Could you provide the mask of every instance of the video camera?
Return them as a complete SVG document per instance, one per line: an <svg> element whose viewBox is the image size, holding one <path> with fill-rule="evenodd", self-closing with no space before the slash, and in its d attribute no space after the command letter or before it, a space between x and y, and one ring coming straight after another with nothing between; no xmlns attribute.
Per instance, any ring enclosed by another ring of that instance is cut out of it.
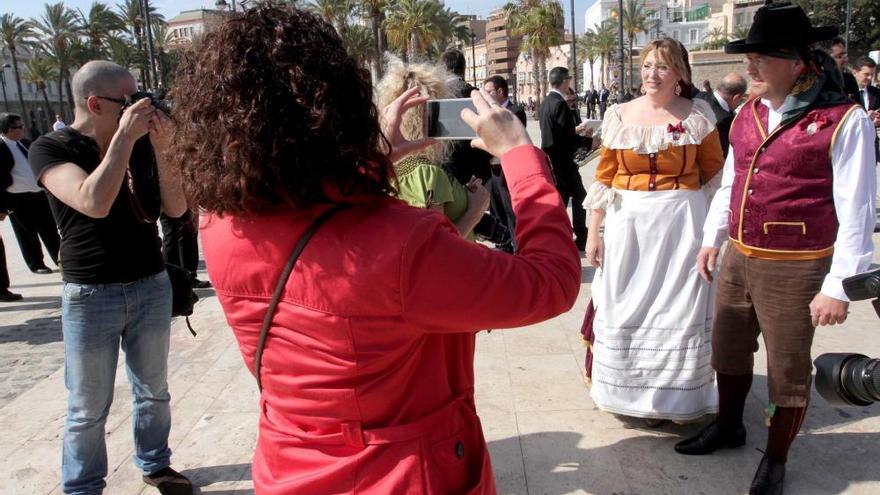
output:
<svg viewBox="0 0 880 495"><path fill-rule="evenodd" d="M819 356L814 362L816 369L816 391L833 406L867 406L880 399L880 359L873 359L860 354L850 353L828 353ZM848 298L852 301L871 299L876 313L880 316L880 269L849 277L843 281L843 288Z"/></svg>

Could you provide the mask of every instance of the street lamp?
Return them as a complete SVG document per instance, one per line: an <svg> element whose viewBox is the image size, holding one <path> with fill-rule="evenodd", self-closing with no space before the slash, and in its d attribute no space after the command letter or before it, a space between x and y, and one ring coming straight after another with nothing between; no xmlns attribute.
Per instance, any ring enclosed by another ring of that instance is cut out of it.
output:
<svg viewBox="0 0 880 495"><path fill-rule="evenodd" d="M0 85L2 85L2 90L4 102L4 107L7 112L9 111L9 105L6 91L5 74L5 69L13 67L8 63L4 63L0 69Z"/></svg>
<svg viewBox="0 0 880 495"><path fill-rule="evenodd" d="M472 75L474 82L474 86L477 87L476 68L475 47L475 43L476 35L472 30L469 34L471 40L472 56Z"/></svg>
<svg viewBox="0 0 880 495"><path fill-rule="evenodd" d="M570 0L570 8L571 30L572 37L571 46L571 56L573 72L573 89L576 96L578 93L578 72L576 52L576 32L575 25L574 0Z"/></svg>

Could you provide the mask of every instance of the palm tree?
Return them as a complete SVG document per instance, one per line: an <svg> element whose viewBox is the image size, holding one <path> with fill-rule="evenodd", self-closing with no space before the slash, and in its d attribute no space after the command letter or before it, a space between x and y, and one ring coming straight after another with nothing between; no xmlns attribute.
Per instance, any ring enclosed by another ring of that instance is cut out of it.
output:
<svg viewBox="0 0 880 495"><path fill-rule="evenodd" d="M141 58L141 56L138 52L136 47L132 45L131 41L119 35L113 35L106 39L107 51L108 58L115 63L127 69L130 69L136 66Z"/></svg>
<svg viewBox="0 0 880 495"><path fill-rule="evenodd" d="M521 49L530 53L533 60L533 70L535 79L537 100L539 104L542 96L546 92L546 59L550 52L550 48L559 44L562 40L562 34L564 22L562 8L557 0L519 0L515 3L508 3L503 8L507 15L507 27L512 37L524 36Z"/></svg>
<svg viewBox="0 0 880 495"><path fill-rule="evenodd" d="M593 68L596 61L600 55L595 42L596 36L596 32L592 29L587 29L583 36L576 38L576 44L577 56L579 60L585 60L589 63L590 69L590 86L594 88L594 73Z"/></svg>
<svg viewBox="0 0 880 495"><path fill-rule="evenodd" d="M617 29L613 20L606 20L597 28L593 42L602 61L603 70L601 76L601 84L607 84L606 78L612 62L614 51L618 48Z"/></svg>
<svg viewBox="0 0 880 495"><path fill-rule="evenodd" d="M376 46L371 28L359 25L353 25L348 27L343 41L350 56L356 59L361 66L372 62L377 59Z"/></svg>
<svg viewBox="0 0 880 495"><path fill-rule="evenodd" d="M51 60L41 57L35 57L28 61L25 66L27 72L24 77L25 81L36 86L43 96L45 107L47 114L50 118L56 114L50 103L46 90L49 82L55 79L57 76L54 66Z"/></svg>
<svg viewBox="0 0 880 495"><path fill-rule="evenodd" d="M381 77L382 67L381 60L385 50L385 33L383 28L383 24L385 17L384 12L388 6L388 0L358 0L357 5L357 9L361 17L369 19L372 32L372 37L375 44L374 50L376 55L371 63L374 80L378 81Z"/></svg>
<svg viewBox="0 0 880 495"><path fill-rule="evenodd" d="M726 33L724 29L716 26L706 34L703 38L704 43L702 48L707 49L717 49L723 46L728 40Z"/></svg>
<svg viewBox="0 0 880 495"><path fill-rule="evenodd" d="M348 28L348 18L355 6L353 0L313 0L309 7L312 11L320 16L333 25L341 37L345 37L345 33Z"/></svg>
<svg viewBox="0 0 880 495"><path fill-rule="evenodd" d="M106 55L105 44L107 40L115 31L119 31L124 29L125 25L122 19L105 4L98 2L94 2L86 15L82 10L78 10L79 23L89 43L92 58L97 58Z"/></svg>
<svg viewBox="0 0 880 495"><path fill-rule="evenodd" d="M462 45L470 42L470 31L467 25L461 22L462 16L456 12L447 8L443 8L436 11L433 22L436 27L437 35L434 41L429 48L428 53L430 59L438 59L443 52L451 46L458 44Z"/></svg>
<svg viewBox="0 0 880 495"><path fill-rule="evenodd" d="M59 106L63 107L63 88L67 91L68 99L68 108L72 115L74 107L69 79L73 53L72 46L80 32L75 11L67 7L62 2L45 5L45 11L39 20L32 20L32 24L40 39L40 48L56 66L59 88Z"/></svg>
<svg viewBox="0 0 880 495"><path fill-rule="evenodd" d="M645 9L644 0L626 0L623 6L623 29L629 40L630 72L631 85L634 72L633 52L635 37L642 32L647 32L653 24L650 18L652 12Z"/></svg>
<svg viewBox="0 0 880 495"><path fill-rule="evenodd" d="M441 4L431 0L398 0L390 6L385 23L389 44L403 53L406 61L413 62L419 54L424 54L428 46L437 41L441 35L434 22L438 13L442 8Z"/></svg>
<svg viewBox="0 0 880 495"><path fill-rule="evenodd" d="M34 40L34 34L33 30L28 22L11 14L3 14L0 18L0 47L11 54L13 68L21 111L21 115L24 116L26 112L23 96L18 63L18 48L28 48Z"/></svg>
<svg viewBox="0 0 880 495"><path fill-rule="evenodd" d="M139 58L138 65L142 83L144 87L148 87L152 86L150 79L148 55L145 47L146 43L145 36L145 22L141 7L141 0L122 0L122 3L118 4L119 16L122 20L124 25L124 29L133 40L134 40ZM150 18L153 28L161 24L165 24L164 16L155 11L155 7L151 5L149 9Z"/></svg>

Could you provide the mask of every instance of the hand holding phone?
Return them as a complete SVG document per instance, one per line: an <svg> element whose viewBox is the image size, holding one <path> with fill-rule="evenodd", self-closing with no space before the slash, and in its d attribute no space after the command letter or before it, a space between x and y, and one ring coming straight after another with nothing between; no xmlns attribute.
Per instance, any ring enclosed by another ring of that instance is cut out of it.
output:
<svg viewBox="0 0 880 495"><path fill-rule="evenodd" d="M461 110L461 117L476 133L479 137L471 141L471 146L486 151L499 158L508 151L518 146L532 144L524 126L513 113L503 108L496 102L483 90L474 90L471 95L475 110L468 108Z"/></svg>

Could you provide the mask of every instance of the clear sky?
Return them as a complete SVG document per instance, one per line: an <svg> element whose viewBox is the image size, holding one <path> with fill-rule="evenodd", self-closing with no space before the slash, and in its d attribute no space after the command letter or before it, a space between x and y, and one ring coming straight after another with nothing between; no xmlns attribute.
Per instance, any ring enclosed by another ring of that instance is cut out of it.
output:
<svg viewBox="0 0 880 495"><path fill-rule="evenodd" d="M150 4L169 19L181 11L202 8L213 8L215 0L150 0ZM12 13L23 18L38 17L44 10L44 3L55 3L38 0L0 0L0 13ZM476 14L484 17L492 10L505 4L507 0L446 0L445 4L450 8L464 14ZM584 26L584 11L596 0L575 0L575 7L577 32L583 32ZM93 0L63 0L66 5L86 11ZM561 0L566 16L566 28L570 29L569 0ZM115 4L118 0L101 0L105 3Z"/></svg>

